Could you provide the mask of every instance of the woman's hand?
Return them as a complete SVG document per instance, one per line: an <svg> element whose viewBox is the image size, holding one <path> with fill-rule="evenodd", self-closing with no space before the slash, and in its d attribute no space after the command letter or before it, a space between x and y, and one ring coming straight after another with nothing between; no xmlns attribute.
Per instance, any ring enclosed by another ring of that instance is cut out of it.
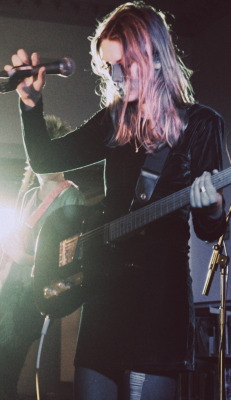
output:
<svg viewBox="0 0 231 400"><path fill-rule="evenodd" d="M26 78L17 86L17 91L21 99L28 109L34 107L40 98L42 89L45 84L45 67L41 67L39 70L37 75ZM16 54L12 54L12 65L5 65L4 70L9 71L15 67L25 65L29 65L33 67L39 64L39 57L38 53L32 53L30 58L27 53L23 49L19 49Z"/></svg>
<svg viewBox="0 0 231 400"><path fill-rule="evenodd" d="M196 178L194 182L191 187L190 196L190 201L191 207L200 209L207 208L208 215L210 218L217 219L222 215L222 197L220 193L216 191L216 189L213 185L211 177L211 173L205 171L200 177ZM218 172L217 170L214 170L213 173L214 174Z"/></svg>

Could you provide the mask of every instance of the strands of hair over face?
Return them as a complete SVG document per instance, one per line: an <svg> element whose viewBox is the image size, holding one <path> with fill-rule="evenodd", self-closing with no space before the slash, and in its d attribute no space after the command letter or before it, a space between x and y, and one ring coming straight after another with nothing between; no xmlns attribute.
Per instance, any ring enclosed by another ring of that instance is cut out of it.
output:
<svg viewBox="0 0 231 400"><path fill-rule="evenodd" d="M141 1L130 3L126 3L120 6L99 23L94 36L91 41L92 69L100 78L100 93L103 106L109 106L117 127L116 141L120 146L133 141L137 148L144 146L148 152L155 151L161 144L168 143L171 147L175 144L185 127L186 123L180 111L189 103L194 103L193 92L190 82L191 71L186 68L174 47L170 33L170 29L165 20L164 14L147 5ZM100 46L104 39L120 41L124 53L121 62L125 79L125 96L121 99L117 88L113 81L100 56ZM132 89L131 66L135 63L137 67L136 89L138 94L136 101L130 104L128 100Z"/></svg>

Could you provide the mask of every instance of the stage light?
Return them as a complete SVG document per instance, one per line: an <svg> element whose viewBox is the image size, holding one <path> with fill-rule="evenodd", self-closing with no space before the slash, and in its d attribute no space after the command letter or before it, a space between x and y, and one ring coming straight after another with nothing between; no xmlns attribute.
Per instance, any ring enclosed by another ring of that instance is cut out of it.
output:
<svg viewBox="0 0 231 400"><path fill-rule="evenodd" d="M14 207L11 207L0 205L0 241L12 232L14 225L16 216Z"/></svg>

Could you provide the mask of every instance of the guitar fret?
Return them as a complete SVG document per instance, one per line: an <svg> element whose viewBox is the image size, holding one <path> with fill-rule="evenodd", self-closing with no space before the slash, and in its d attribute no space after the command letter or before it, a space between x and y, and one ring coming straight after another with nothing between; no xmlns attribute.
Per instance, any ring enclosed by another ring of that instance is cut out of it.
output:
<svg viewBox="0 0 231 400"><path fill-rule="evenodd" d="M157 201L146 206L145 207L132 212L131 213L117 219L110 223L109 230L109 240L113 241L130 233L139 229L153 221L166 215L180 208L189 203L189 194L190 188L188 187Z"/></svg>
<svg viewBox="0 0 231 400"><path fill-rule="evenodd" d="M189 186L165 197L153 203L149 204L144 207L132 212L113 221L88 233L82 237L82 240L87 240L92 237L103 235L104 243L112 242L135 231L156 220L189 204L190 202L190 186ZM212 181L217 190L228 185L231 183L231 166L229 168L212 176Z"/></svg>

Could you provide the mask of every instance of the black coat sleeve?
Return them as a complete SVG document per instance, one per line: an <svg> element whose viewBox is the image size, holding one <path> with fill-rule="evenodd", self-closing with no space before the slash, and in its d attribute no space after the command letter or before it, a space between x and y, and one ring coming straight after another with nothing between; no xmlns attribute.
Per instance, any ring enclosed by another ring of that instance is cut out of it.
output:
<svg viewBox="0 0 231 400"><path fill-rule="evenodd" d="M195 178L201 176L204 171L212 172L214 169L221 170L223 166L222 159L222 144L224 129L224 125L223 120L219 114L208 108L203 109L204 114L195 130L194 142L191 148L191 179L193 183ZM219 219L215 220L209 217L209 206L201 209L192 209L192 216L194 229L196 234L200 239L211 242L215 240L224 232L226 224L225 219L225 210L223 206L223 215Z"/></svg>
<svg viewBox="0 0 231 400"><path fill-rule="evenodd" d="M113 125L109 113L105 108L97 113L85 123L77 129L61 138L51 140L46 129L45 121L43 117L43 108L42 99L35 107L28 111L25 110L23 104L20 106L23 138L25 150L32 169L37 173L50 173L67 171L83 167L100 161L106 158L108 147L107 148L108 139L113 133Z"/></svg>

